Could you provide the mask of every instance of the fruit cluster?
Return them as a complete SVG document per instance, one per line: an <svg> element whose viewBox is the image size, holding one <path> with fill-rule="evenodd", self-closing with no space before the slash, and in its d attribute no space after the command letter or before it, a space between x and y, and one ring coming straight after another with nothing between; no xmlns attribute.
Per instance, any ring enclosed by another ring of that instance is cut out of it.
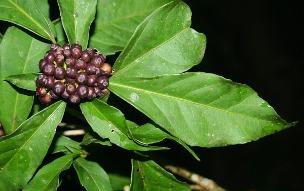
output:
<svg viewBox="0 0 304 191"><path fill-rule="evenodd" d="M108 91L109 77L112 73L112 69L111 65L105 62L106 56L102 54L95 49L89 48L83 51L81 45L76 43L71 45L66 43L62 47L58 44L52 44L50 48L46 53L43 59L39 60L39 67L42 73L36 80L36 95L38 95L42 104L49 104L53 99L57 99L61 97L73 103L78 103L83 99L91 99L96 97L98 98L104 96Z"/></svg>

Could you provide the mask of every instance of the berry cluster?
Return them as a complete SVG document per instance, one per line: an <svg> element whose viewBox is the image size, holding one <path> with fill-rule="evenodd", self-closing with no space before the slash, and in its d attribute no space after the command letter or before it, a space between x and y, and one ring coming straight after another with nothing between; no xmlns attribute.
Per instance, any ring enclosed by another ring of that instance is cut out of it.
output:
<svg viewBox="0 0 304 191"><path fill-rule="evenodd" d="M71 45L65 43L62 47L57 44L52 44L50 48L46 53L43 60L42 58L39 62L39 67L42 73L36 80L36 95L38 95L40 100L43 104L49 104L54 99L61 97L68 100L72 103L79 103L83 99L89 99L102 97L104 95L108 92L109 77L112 73L112 69L111 65L105 62L106 56L100 53L96 49L88 48L83 51L81 45L76 43Z"/></svg>

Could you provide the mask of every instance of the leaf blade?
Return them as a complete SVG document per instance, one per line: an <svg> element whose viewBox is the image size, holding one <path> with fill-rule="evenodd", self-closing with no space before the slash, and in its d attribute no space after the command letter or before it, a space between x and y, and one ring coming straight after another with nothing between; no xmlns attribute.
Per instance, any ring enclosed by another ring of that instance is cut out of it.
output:
<svg viewBox="0 0 304 191"><path fill-rule="evenodd" d="M204 54L206 43L206 39L204 35L195 31L190 28L191 20L191 10L186 4L181 1L177 1L168 4L156 10L141 23L136 30L125 49L121 53L115 62L113 67L115 71L113 77L123 76L134 77L151 77L169 74L174 74L183 72L189 69L193 66L199 63L202 59Z"/></svg>
<svg viewBox="0 0 304 191"><path fill-rule="evenodd" d="M35 78L36 80L39 75L38 73L27 73L25 74L20 74L7 76L4 80L9 82L14 85L20 88L31 91L35 91L36 89Z"/></svg>
<svg viewBox="0 0 304 191"><path fill-rule="evenodd" d="M104 54L115 54L115 52L121 51L125 47L132 35L138 25L152 12L159 7L173 0L148 0L150 1L132 0L127 1L121 0L99 0L97 6L97 11L95 23L95 28L92 36L90 39L90 46L95 47Z"/></svg>
<svg viewBox="0 0 304 191"><path fill-rule="evenodd" d="M8 21L16 24L28 29L29 30L39 35L44 38L51 40L53 43L55 42L56 32L53 25L49 19L43 15L42 11L39 8L35 0L20 1L14 0L3 0L0 6L0 20Z"/></svg>
<svg viewBox="0 0 304 191"><path fill-rule="evenodd" d="M156 78L144 79L136 78L119 80L116 78L111 79L109 89L114 93L119 96L144 113L159 125L189 145L208 147L223 146L229 144L240 144L255 140L283 129L290 127L293 123L288 123L279 117L271 106L270 106L255 93L252 89L245 85L234 83L217 75L205 73L184 73L184 74L164 76Z"/></svg>
<svg viewBox="0 0 304 191"><path fill-rule="evenodd" d="M109 178L105 171L103 169L98 163L85 160L84 158L79 158L74 161L73 165L78 175L79 179L81 183L86 189L86 190L90 190L95 191L95 190L102 191L113 191Z"/></svg>
<svg viewBox="0 0 304 191"><path fill-rule="evenodd" d="M97 0L91 0L87 1L83 0L58 0L60 11L62 23L67 36L68 40L70 44L79 42L79 44L81 44L84 49L87 47L89 35L89 31L91 23L93 22L96 11Z"/></svg>
<svg viewBox="0 0 304 191"><path fill-rule="evenodd" d="M33 38L19 29L15 27L10 27L6 32L0 46L0 96L0 120L4 127L6 133L9 134L15 130L28 116L33 102L33 96L29 94L29 92L22 91L13 87L7 82L2 80L11 75L17 75L32 72L39 72L38 63L41 58L43 58L45 51L48 49L49 45L39 41Z"/></svg>
<svg viewBox="0 0 304 191"><path fill-rule="evenodd" d="M47 190L57 190L58 186L60 185L59 182L59 176L62 171L69 169L73 161L74 156L73 154L69 154L56 159L50 163L42 167L37 173L34 177L26 186L23 190L26 191Z"/></svg>
<svg viewBox="0 0 304 191"><path fill-rule="evenodd" d="M66 104L60 100L59 102L55 103L47 108L34 115L23 123L18 129L11 134L0 139L0 152L2 153L0 157L0 176L1 180L0 187L0 191L6 188L10 188L13 190L21 189L31 178L35 171L39 166L47 152L55 133L55 129L62 119ZM22 176L16 177L16 174L20 174L22 171Z"/></svg>

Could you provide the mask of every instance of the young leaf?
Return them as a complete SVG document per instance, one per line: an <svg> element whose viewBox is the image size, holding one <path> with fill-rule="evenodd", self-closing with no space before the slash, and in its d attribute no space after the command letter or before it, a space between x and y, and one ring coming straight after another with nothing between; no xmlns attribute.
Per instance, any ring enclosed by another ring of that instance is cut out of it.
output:
<svg viewBox="0 0 304 191"><path fill-rule="evenodd" d="M4 127L6 133L9 134L15 130L28 116L33 102L33 97L28 95L27 96L28 92L22 92L18 91L14 88L7 82L2 80L11 75L17 75L31 72L32 73L38 72L39 70L38 64L40 59L43 58L44 54L49 47L49 45L41 42L33 38L19 29L15 27L10 27L6 32L0 46L0 96L0 120Z"/></svg>
<svg viewBox="0 0 304 191"><path fill-rule="evenodd" d="M204 54L206 43L206 39L204 35L197 32L190 28L191 20L191 10L186 4L181 1L175 1L164 6L156 10L139 25L126 47L118 57L113 67L115 70L113 77L123 76L126 77L152 77L167 74L174 74L184 72L200 62Z"/></svg>
<svg viewBox="0 0 304 191"><path fill-rule="evenodd" d="M100 191L113 191L109 178L105 171L104 171L102 167L100 167L98 163L85 160L84 158L79 158L74 161L73 165L78 175L80 182L86 189L86 190L95 191L95 190Z"/></svg>
<svg viewBox="0 0 304 191"><path fill-rule="evenodd" d="M54 136L56 127L61 121L66 106L65 102L60 101L53 104L33 116L27 120L15 131L11 134L0 139L0 186L0 190L6 190L8 187L12 190L18 190L24 187L26 183L30 180L34 173L41 163L46 154Z"/></svg>
<svg viewBox="0 0 304 191"><path fill-rule="evenodd" d="M147 1L137 0L99 0L97 6L97 11L94 31L92 36L90 39L90 46L96 48L104 54L113 54L118 51L121 51L125 47L132 35L138 25L152 12L159 7L173 0L151 0Z"/></svg>
<svg viewBox="0 0 304 191"><path fill-rule="evenodd" d="M12 75L5 77L7 78L3 79L18 87L19 88L25 89L31 91L36 91L36 86L35 82L36 78L40 75L37 73L27 73L25 74Z"/></svg>
<svg viewBox="0 0 304 191"><path fill-rule="evenodd" d="M158 165L158 164L151 160L147 158L141 157L141 159L132 159L132 164L131 187L131 191L148 191L152 190L163 191L174 190L183 191L191 191L191 190L187 184L179 181L171 174Z"/></svg>
<svg viewBox="0 0 304 191"><path fill-rule="evenodd" d="M294 124L289 124L278 116L273 108L263 100L248 86L236 83L213 74L203 73L186 73L147 79L137 78L111 78L110 83L110 90L144 113L159 125L175 136L179 138L186 143L193 146L213 147L218 146L223 146L229 144L236 144L249 142L289 127Z"/></svg>
<svg viewBox="0 0 304 191"><path fill-rule="evenodd" d="M69 169L73 161L74 156L73 154L69 154L59 158L44 166L40 169L34 177L26 186L23 190L23 191L27 191L48 190L57 190L58 186L60 185L59 182L59 176L62 171Z"/></svg>
<svg viewBox="0 0 304 191"><path fill-rule="evenodd" d="M89 36L89 32L90 26L94 19L96 11L97 0L58 0L60 11L62 23L70 44L78 42L85 49L87 46Z"/></svg>
<svg viewBox="0 0 304 191"><path fill-rule="evenodd" d="M49 19L45 16L39 8L35 0L17 1L19 0L2 0L0 6L0 20L8 21L14 23L23 27L39 35L44 38L48 39L55 43L55 40L56 32L53 25Z"/></svg>
<svg viewBox="0 0 304 191"><path fill-rule="evenodd" d="M53 143L51 147L52 148L51 151L53 153L63 152L67 154L71 153L70 149L68 148L73 148L77 153L81 153L81 147L79 145L81 144L78 142L73 140L68 137L64 136L56 136L54 139Z"/></svg>
<svg viewBox="0 0 304 191"><path fill-rule="evenodd" d="M127 136L128 132L128 128L126 124L126 121L122 113L118 110L95 98L92 102L86 102L81 104L80 107L83 114L95 133L104 139L109 139L111 143L123 148L130 150L139 150L143 151L164 149L157 147L149 147L141 146L137 144Z"/></svg>

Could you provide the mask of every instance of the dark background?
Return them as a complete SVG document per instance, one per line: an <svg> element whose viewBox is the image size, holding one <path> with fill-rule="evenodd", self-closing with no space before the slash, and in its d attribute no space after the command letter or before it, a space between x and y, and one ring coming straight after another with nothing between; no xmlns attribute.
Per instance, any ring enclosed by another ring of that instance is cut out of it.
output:
<svg viewBox="0 0 304 191"><path fill-rule="evenodd" d="M217 0L191 1L186 1L193 13L192 22L192 28L205 34L207 38L207 48L202 63L194 69L220 75L237 82L246 84L251 87L276 110L281 117L289 122L299 121L297 125L291 128L250 143L219 148L201 149L195 149L201 158L201 162L196 162L180 150L176 150L181 157L171 157L176 163L212 179L228 190L287 191L303 190L304 170L303 118L302 109L304 105L302 92L303 82L303 45L304 1L276 0Z"/></svg>

